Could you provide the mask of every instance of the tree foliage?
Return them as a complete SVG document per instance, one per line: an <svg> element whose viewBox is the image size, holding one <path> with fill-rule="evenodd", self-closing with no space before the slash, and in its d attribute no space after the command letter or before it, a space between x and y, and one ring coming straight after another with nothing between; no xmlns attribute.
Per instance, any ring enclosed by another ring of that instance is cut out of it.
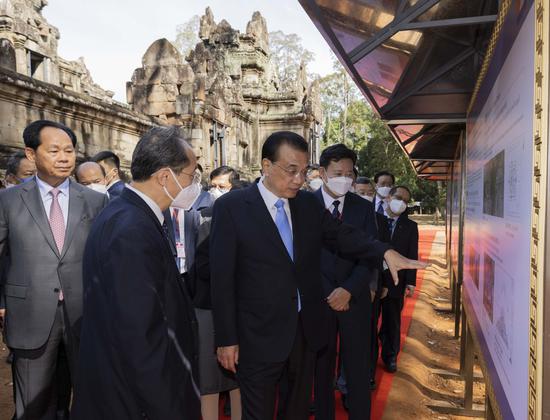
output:
<svg viewBox="0 0 550 420"><path fill-rule="evenodd" d="M445 192L442 185L432 181L423 180L417 176L406 154L392 136L385 124L377 117L370 106L357 89L351 79L336 60L335 65L335 72L321 79L320 87L322 104L325 118L323 142L323 146L339 143L344 143L358 154L358 168L361 175L373 178L376 173L385 169L396 175L396 183L407 186L411 191L413 200L422 202L423 207L433 210L445 208Z"/></svg>
<svg viewBox="0 0 550 420"><path fill-rule="evenodd" d="M200 24L200 17L197 15L195 15L186 22L176 26L176 34L175 45L185 58L189 53L196 45L200 40L198 36Z"/></svg>
<svg viewBox="0 0 550 420"><path fill-rule="evenodd" d="M281 31L269 32L269 42L271 54L271 61L273 66L277 72L282 90L292 90L296 84L300 71L300 67L302 64L306 66L312 62L314 58L314 54L310 51L303 47L300 37L296 34L286 34Z"/></svg>

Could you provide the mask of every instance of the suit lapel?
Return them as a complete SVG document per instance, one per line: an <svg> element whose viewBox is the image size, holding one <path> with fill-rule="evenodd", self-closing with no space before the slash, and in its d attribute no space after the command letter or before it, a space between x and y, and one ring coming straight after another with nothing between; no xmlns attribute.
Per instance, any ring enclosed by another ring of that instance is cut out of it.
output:
<svg viewBox="0 0 550 420"><path fill-rule="evenodd" d="M345 223L354 225L358 225L357 217L359 216L354 200L349 198L352 193L348 193L345 201L344 208L342 215L342 219Z"/></svg>
<svg viewBox="0 0 550 420"><path fill-rule="evenodd" d="M61 255L61 260L69 248L79 224L83 218L85 203L84 195L82 191L82 187L71 181L70 180L69 189L69 197L68 218L63 249Z"/></svg>
<svg viewBox="0 0 550 420"><path fill-rule="evenodd" d="M249 194L247 198L247 201L250 207L250 213L253 219L255 219L258 225L266 228L259 229L259 232L263 232L270 242L278 248L286 257L291 263L292 261L282 240L276 225L259 191L258 187L255 183L249 190ZM294 215L293 217L293 229L294 227ZM295 237L295 233L293 231L293 237ZM296 256L296 248L294 251ZM292 208L291 208L291 212L293 215Z"/></svg>
<svg viewBox="0 0 550 420"><path fill-rule="evenodd" d="M60 255L49 224L40 193L36 180L32 180L27 182L22 189L21 196L23 201L40 230L44 236L47 242L57 256L59 257Z"/></svg>

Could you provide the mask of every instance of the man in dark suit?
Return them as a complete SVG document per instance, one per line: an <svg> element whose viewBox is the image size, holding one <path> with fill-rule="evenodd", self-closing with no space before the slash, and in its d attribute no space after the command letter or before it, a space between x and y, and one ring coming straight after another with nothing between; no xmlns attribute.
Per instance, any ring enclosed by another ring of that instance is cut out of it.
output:
<svg viewBox="0 0 550 420"><path fill-rule="evenodd" d="M237 373L241 390L244 419L273 419L276 387L282 372L286 371L289 386L286 419L307 419L308 415L315 352L327 344L326 326L328 310L320 279L321 253L323 245L348 257L379 258L383 256L397 279L397 271L406 268L425 267L422 263L406 259L382 243L372 240L359 230L343 224L332 217L313 194L301 190L308 167L308 144L302 137L292 132L277 132L269 136L262 148L262 179L252 187L219 197L214 206L211 236L211 270L212 299L218 358L223 367Z"/></svg>
<svg viewBox="0 0 550 420"><path fill-rule="evenodd" d="M113 199L119 197L124 188L125 184L121 178L120 159L116 154L111 151L107 150L106 151L102 151L93 156L91 160L99 164L104 169L105 175L105 184L110 198Z"/></svg>
<svg viewBox="0 0 550 420"><path fill-rule="evenodd" d="M410 269L399 272L399 282L396 286L391 280L391 276L387 271L383 273L385 281L384 287L388 290L386 296L381 299L381 311L382 321L379 334L382 348L381 356L387 370L392 373L397 370L397 358L400 348L401 312L403 308L405 295L413 296L416 284L416 269ZM395 186L390 192L390 199L387 210L388 215L386 231L384 234L385 238L394 249L406 257L414 259L418 258L418 241L419 237L417 223L408 218L407 205L412 197L408 188L404 186Z"/></svg>
<svg viewBox="0 0 550 420"><path fill-rule="evenodd" d="M0 192L0 255L9 249L9 266L4 291L6 306L5 335L7 344L14 354L14 379L16 395L16 419L55 419L57 406L56 366L60 347L64 346L71 374L75 377L82 309L82 256L91 223L106 204L108 198L69 180L76 163L76 136L68 127L52 121L40 120L30 124L23 133L27 158L36 164L37 176L25 183Z"/></svg>
<svg viewBox="0 0 550 420"><path fill-rule="evenodd" d="M198 389L193 374L196 368L196 324L191 303L181 281L176 262L177 253L168 237L163 212L172 204L181 208L189 208L200 191L199 181L195 174L196 159L191 148L183 139L178 127L157 127L144 134L135 148L131 166L133 183L125 188L119 198L111 201L92 227L83 259L84 285L84 313L81 338L79 373L75 391L74 418L81 420L114 419L199 419L200 413Z"/></svg>
<svg viewBox="0 0 550 420"><path fill-rule="evenodd" d="M331 420L335 419L334 392L337 340L338 332L340 336L340 355L346 380L347 396L347 404L350 420L370 419L370 347L372 306L371 301L371 282L376 284L378 260L370 261L353 260L341 258L338 254L323 250L321 261L321 271L324 293L330 308L328 327L329 338L328 345L317 354L315 377L315 419L320 420ZM324 185L314 194L333 217L365 232L372 238L377 236L372 203L349 191L354 175L353 170L357 157L354 152L341 143L325 148L320 157L320 173Z"/></svg>

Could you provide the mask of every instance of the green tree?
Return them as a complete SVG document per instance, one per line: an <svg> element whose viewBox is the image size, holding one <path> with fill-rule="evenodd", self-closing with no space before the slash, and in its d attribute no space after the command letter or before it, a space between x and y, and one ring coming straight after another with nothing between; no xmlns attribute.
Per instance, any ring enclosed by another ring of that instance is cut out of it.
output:
<svg viewBox="0 0 550 420"><path fill-rule="evenodd" d="M269 32L269 40L271 55L271 61L278 75L280 85L283 90L289 90L293 89L297 82L300 71L300 67L302 64L306 66L312 62L315 54L303 47L301 39L297 34L286 34L281 31Z"/></svg>
<svg viewBox="0 0 550 420"><path fill-rule="evenodd" d="M176 29L176 39L174 43L178 49L182 54L185 58L189 53L196 45L200 40L198 36L200 24L200 17L197 15L195 15L186 22L177 26Z"/></svg>

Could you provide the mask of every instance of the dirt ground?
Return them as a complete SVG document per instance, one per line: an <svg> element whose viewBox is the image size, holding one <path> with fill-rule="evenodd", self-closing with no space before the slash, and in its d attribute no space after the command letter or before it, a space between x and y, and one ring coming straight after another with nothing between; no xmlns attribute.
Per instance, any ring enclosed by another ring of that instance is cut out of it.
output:
<svg viewBox="0 0 550 420"><path fill-rule="evenodd" d="M425 225L420 229L437 229L430 258L431 265L425 272L422 286L415 307L409 331L399 363L399 368L394 377L383 418L384 420L407 419L418 419L459 420L471 418L444 414L430 410L427 406L443 402L459 408L463 402L464 388L464 381L441 378L435 371L442 370L458 373L460 365L460 340L454 338L454 318L452 314L436 311L436 308L450 307L450 292L445 259L445 228ZM485 399L485 391L483 383L474 383L474 404L483 404ZM480 373L478 366L475 372Z"/></svg>
<svg viewBox="0 0 550 420"><path fill-rule="evenodd" d="M436 311L436 307L449 306L450 294L445 259L444 226L423 225L420 229L437 229L430 259L431 265L426 271L420 293L415 308L409 332L399 363L399 370L394 376L384 412L383 420L419 419L456 420L468 419L444 414L429 410L428 405L443 401L459 407L462 402L464 387L463 381L445 379L433 372L439 369L455 372L459 370L460 341L454 338L454 320L452 315ZM4 345L0 345L0 420L9 420L13 413L11 367L5 362L8 352ZM485 393L483 383L475 383L474 388L474 403L483 405Z"/></svg>

